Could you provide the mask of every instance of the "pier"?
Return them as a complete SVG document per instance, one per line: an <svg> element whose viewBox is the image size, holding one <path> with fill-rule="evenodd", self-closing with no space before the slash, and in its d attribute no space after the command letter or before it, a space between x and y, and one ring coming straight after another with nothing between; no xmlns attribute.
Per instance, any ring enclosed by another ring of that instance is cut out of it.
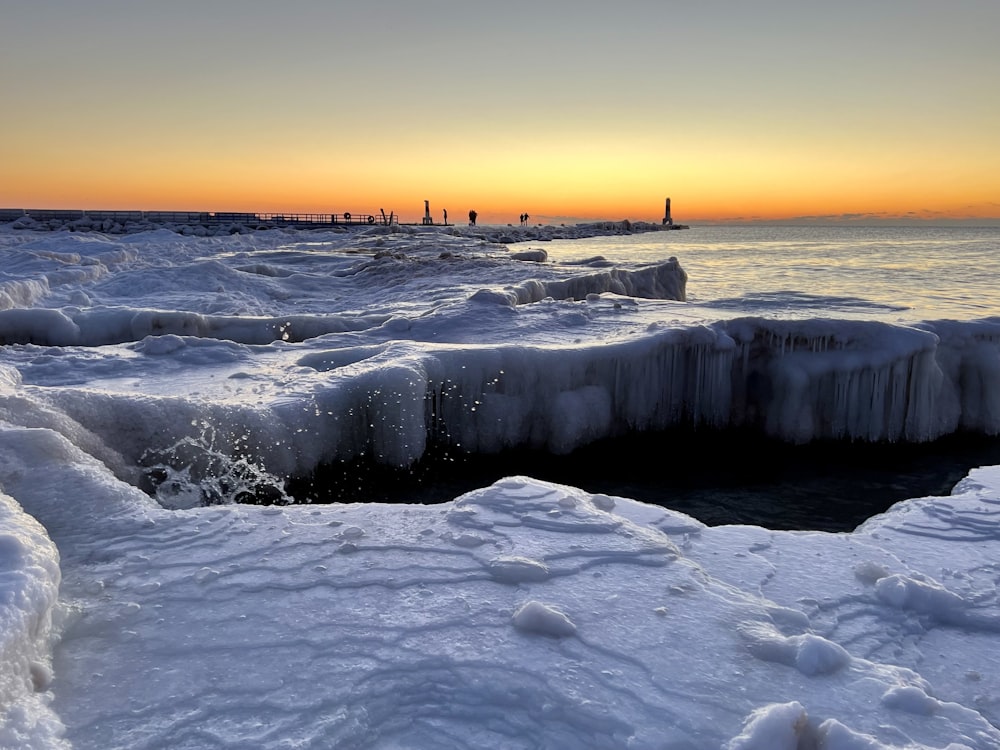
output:
<svg viewBox="0 0 1000 750"><path fill-rule="evenodd" d="M13 229L42 230L94 231L115 234L136 232L168 226L184 234L216 234L249 230L284 228L289 229L320 229L407 226L456 226L447 222L446 211L443 224L435 224L425 201L425 215L420 223L400 222L397 214L380 209L376 212L365 211L332 213L240 212L49 209L0 209L0 224L13 224ZM633 232L633 222L626 219L614 222L604 221L588 222L594 226L602 226L605 231ZM674 223L669 214L669 198L663 225L654 225L659 230L689 229L687 225ZM635 222L635 228L642 227L641 231L650 231L646 222Z"/></svg>
<svg viewBox="0 0 1000 750"><path fill-rule="evenodd" d="M81 229L99 228L105 224L176 224L212 227L229 224L236 224L260 228L270 227L321 228L336 226L388 226L398 224L398 217L394 212L387 213L380 208L378 212L304 213L218 212L83 210L65 209L0 209L0 223L13 222L26 218L39 222L55 222Z"/></svg>

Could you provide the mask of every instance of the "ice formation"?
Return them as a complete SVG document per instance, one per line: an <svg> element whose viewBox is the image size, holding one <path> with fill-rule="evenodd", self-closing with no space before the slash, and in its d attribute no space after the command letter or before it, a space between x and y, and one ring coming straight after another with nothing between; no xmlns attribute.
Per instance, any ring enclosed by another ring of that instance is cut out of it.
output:
<svg viewBox="0 0 1000 750"><path fill-rule="evenodd" d="M562 453L602 437L672 426L750 427L783 439L925 440L959 430L998 432L1000 319L914 323L722 314L685 302L683 268L676 260L625 268L511 259L498 234L406 231L306 236L288 233L193 238L165 230L118 236L2 231L0 430L0 746L28 749L265 747L720 748L731 750L993 750L1000 745L1000 612L998 602L1000 475L995 467L977 469L948 496L906 500L851 533L777 532L751 526L707 526L677 512L516 475L438 505L253 505L224 502L222 495L257 494L332 460L363 456L383 465L408 467L436 444L485 453L521 445Z"/></svg>

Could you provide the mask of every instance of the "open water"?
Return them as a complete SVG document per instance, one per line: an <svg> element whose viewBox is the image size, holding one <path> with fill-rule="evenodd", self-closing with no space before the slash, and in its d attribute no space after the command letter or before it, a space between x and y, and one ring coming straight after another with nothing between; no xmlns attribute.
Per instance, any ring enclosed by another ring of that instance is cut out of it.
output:
<svg viewBox="0 0 1000 750"><path fill-rule="evenodd" d="M953 436L931 444L886 446L831 444L785 446L738 434L655 434L602 442L561 458L520 452L498 457L450 459L446 472L432 465L415 469L403 484L411 499L435 502L516 472L600 492L625 496L683 511L709 524L746 523L772 528L847 531L902 499L945 494L975 466L1000 464L1000 438L977 436ZM569 261L603 256L617 265L644 265L675 255L688 274L688 301L723 313L802 318L869 319L902 324L927 320L972 320L1000 315L1000 227L947 228L941 227L772 226L720 226L625 236L553 241L545 246L552 258ZM388 484L369 487L384 499L393 499Z"/></svg>
<svg viewBox="0 0 1000 750"><path fill-rule="evenodd" d="M675 255L688 275L688 302L726 310L737 310L751 314L859 318L898 322L949 319L967 320L1000 315L1000 227L962 227L764 226L698 226L687 230L550 242L545 247L553 258L572 260L602 255L616 263L647 264Z"/></svg>
<svg viewBox="0 0 1000 750"><path fill-rule="evenodd" d="M924 445L877 445L830 443L793 446L738 433L678 431L667 433L642 434L596 442L567 455L555 456L538 451L510 451L499 455L477 456L449 454L432 456L413 467L398 470L364 463L327 465L307 481L293 482L288 491L302 502L352 502L361 497L370 502L442 503L511 475L523 475L576 487L592 492L625 497L683 512L709 525L748 524L774 529L849 531L895 503L917 497L946 495L973 467L1000 464L1000 439L980 436L952 436Z"/></svg>

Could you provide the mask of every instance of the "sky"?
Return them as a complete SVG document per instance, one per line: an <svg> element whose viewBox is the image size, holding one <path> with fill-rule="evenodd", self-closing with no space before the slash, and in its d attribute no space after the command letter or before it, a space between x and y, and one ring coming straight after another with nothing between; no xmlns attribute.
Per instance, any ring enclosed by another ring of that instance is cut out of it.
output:
<svg viewBox="0 0 1000 750"><path fill-rule="evenodd" d="M480 223L512 223L525 211L536 222L588 219L661 220L669 196L675 221L950 219L1000 219L1000 57L994 49L1000 6L995 0L840 2L606 2L378 0L363 3L233 0L138 3L122 0L3 0L0 33L0 207L394 213L404 221L419 221L428 200L434 220L466 221L468 209L478 210Z"/></svg>

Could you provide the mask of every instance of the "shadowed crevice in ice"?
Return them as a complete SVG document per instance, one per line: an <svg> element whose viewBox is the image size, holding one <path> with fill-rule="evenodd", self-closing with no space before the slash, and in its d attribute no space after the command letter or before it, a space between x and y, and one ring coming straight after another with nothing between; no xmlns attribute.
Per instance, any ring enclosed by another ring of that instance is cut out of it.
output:
<svg viewBox="0 0 1000 750"><path fill-rule="evenodd" d="M765 439L750 431L679 430L638 434L601 440L561 456L530 450L505 451L489 455L470 455L431 445L423 459L406 468L390 468L368 459L324 464L308 475L289 479L285 489L297 502L407 502L440 503L515 473L560 483L570 483L594 493L628 497L682 511L708 524L747 523L774 529L807 529L847 532L899 501L926 495L946 495L975 466L1000 462L1000 440L964 435L923 444L869 444L825 441L807 445L793 445ZM960 515L955 531L968 527L968 538L974 538L973 519ZM988 517L979 533L990 534Z"/></svg>

